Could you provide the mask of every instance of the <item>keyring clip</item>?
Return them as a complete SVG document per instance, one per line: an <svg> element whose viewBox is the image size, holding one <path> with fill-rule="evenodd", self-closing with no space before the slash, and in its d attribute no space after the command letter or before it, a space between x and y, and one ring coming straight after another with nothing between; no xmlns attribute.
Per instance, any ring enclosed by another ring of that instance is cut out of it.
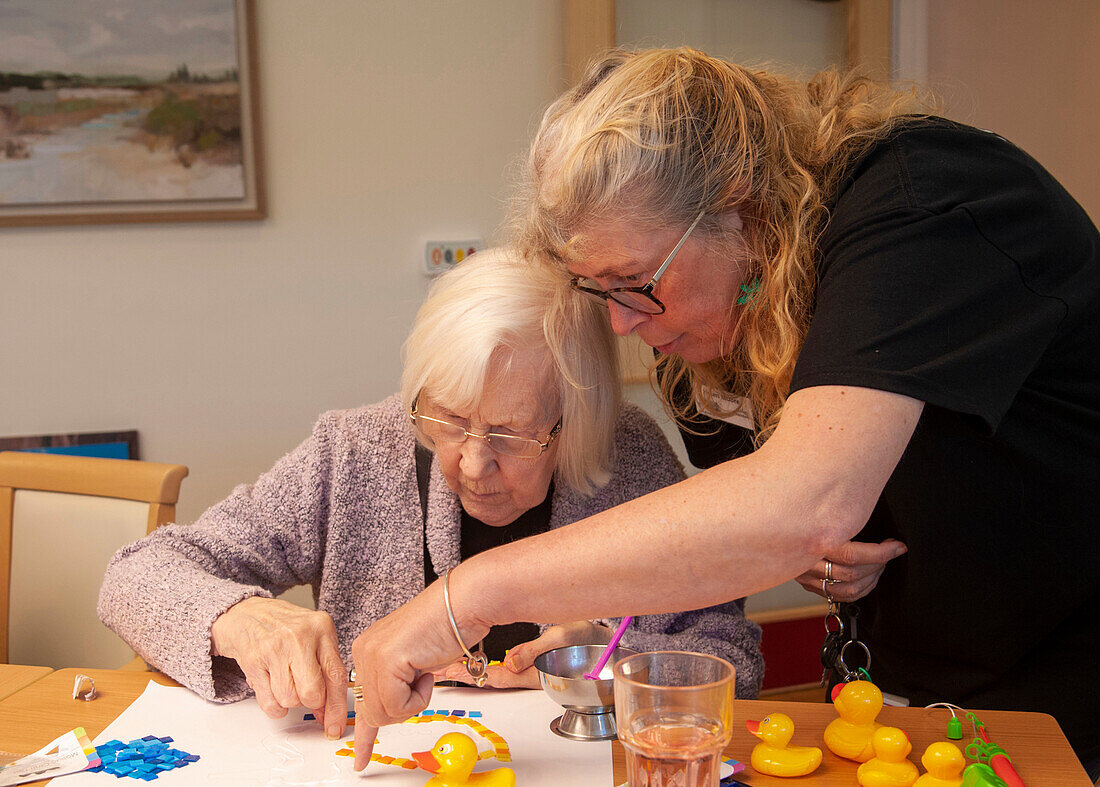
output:
<svg viewBox="0 0 1100 787"><path fill-rule="evenodd" d="M845 673L844 678L845 683L860 679L860 671L869 677L869 671L871 664L871 654L867 645L859 640L848 640L841 648L837 660L837 664L844 669ZM866 664L857 671L852 671L846 663L844 655L849 646L854 644L858 645L863 651L866 657Z"/></svg>

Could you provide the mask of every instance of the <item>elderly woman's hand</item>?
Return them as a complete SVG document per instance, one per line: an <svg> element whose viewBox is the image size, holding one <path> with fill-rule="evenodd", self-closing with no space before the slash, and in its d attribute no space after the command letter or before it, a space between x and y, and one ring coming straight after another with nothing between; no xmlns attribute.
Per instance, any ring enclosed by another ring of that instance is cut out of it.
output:
<svg viewBox="0 0 1100 787"><path fill-rule="evenodd" d="M503 662L504 668L515 674L521 674L528 671L535 673L533 666L535 660L538 655L556 648L579 644L605 645L610 641L613 631L605 626L583 620L552 626L545 631L537 638L515 646L508 651ZM538 685L536 672L536 687Z"/></svg>
<svg viewBox="0 0 1100 787"><path fill-rule="evenodd" d="M570 623L551 626L536 639L516 645L507 652L501 665L491 664L488 669L486 686L494 688L541 688L537 671L533 666L535 658L539 655L553 649L575 644L588 644L607 645L613 632L605 626L585 621L576 621ZM450 680L474 684L462 660L459 660L434 673L438 680Z"/></svg>
<svg viewBox="0 0 1100 787"><path fill-rule="evenodd" d="M516 688L539 688L539 682L537 672L532 668L519 673L514 672L497 663L492 663L487 666L486 681L483 688L505 689ZM467 670L463 659L460 659L432 672L436 681L451 681L466 684L472 687L476 685Z"/></svg>
<svg viewBox="0 0 1100 787"><path fill-rule="evenodd" d="M797 577L797 581L807 590L821 596L840 602L853 602L868 594L876 585L889 561L905 553L908 549L903 543L894 539L888 539L880 543L849 541L834 552L823 557L812 569Z"/></svg>
<svg viewBox="0 0 1100 787"><path fill-rule="evenodd" d="M305 706L314 712L331 740L343 735L346 722L347 671L340 657L336 630L328 613L309 610L278 599L252 597L239 602L216 619L211 629L212 654L234 659L242 670L262 710L271 718L282 718L290 708Z"/></svg>

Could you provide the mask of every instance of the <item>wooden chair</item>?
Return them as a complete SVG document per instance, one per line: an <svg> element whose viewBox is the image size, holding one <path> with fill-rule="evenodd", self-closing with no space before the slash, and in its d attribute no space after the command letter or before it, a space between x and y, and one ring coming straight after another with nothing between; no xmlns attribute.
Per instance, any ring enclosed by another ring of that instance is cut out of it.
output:
<svg viewBox="0 0 1100 787"><path fill-rule="evenodd" d="M119 667L134 658L134 653L99 621L95 610L99 587L109 558L120 547L173 520L181 482L189 470L181 465L24 452L0 452L0 661L56 667Z"/></svg>

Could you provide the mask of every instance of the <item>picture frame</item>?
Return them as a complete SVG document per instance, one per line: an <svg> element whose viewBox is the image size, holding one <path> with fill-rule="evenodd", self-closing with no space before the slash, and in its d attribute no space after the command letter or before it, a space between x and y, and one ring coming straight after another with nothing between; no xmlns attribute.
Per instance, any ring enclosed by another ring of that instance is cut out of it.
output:
<svg viewBox="0 0 1100 787"><path fill-rule="evenodd" d="M256 220L266 216L254 0L182 0L152 4L139 0L72 3L68 0L7 0L0 4L0 227L115 223Z"/></svg>
<svg viewBox="0 0 1100 787"><path fill-rule="evenodd" d="M0 437L0 451L24 451L135 460L139 458L138 430L123 430L125 431Z"/></svg>

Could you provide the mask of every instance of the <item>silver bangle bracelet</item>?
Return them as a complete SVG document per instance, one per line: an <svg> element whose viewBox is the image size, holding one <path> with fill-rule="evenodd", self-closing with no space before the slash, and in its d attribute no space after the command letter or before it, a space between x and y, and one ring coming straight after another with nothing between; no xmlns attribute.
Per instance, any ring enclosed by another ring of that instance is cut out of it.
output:
<svg viewBox="0 0 1100 787"><path fill-rule="evenodd" d="M450 569L443 573L443 591L445 608L452 631L466 658L465 666L476 686L483 687L487 680L487 670L488 660L483 650L479 650L476 654L471 652L462 639L451 607L449 595L449 581Z"/></svg>

